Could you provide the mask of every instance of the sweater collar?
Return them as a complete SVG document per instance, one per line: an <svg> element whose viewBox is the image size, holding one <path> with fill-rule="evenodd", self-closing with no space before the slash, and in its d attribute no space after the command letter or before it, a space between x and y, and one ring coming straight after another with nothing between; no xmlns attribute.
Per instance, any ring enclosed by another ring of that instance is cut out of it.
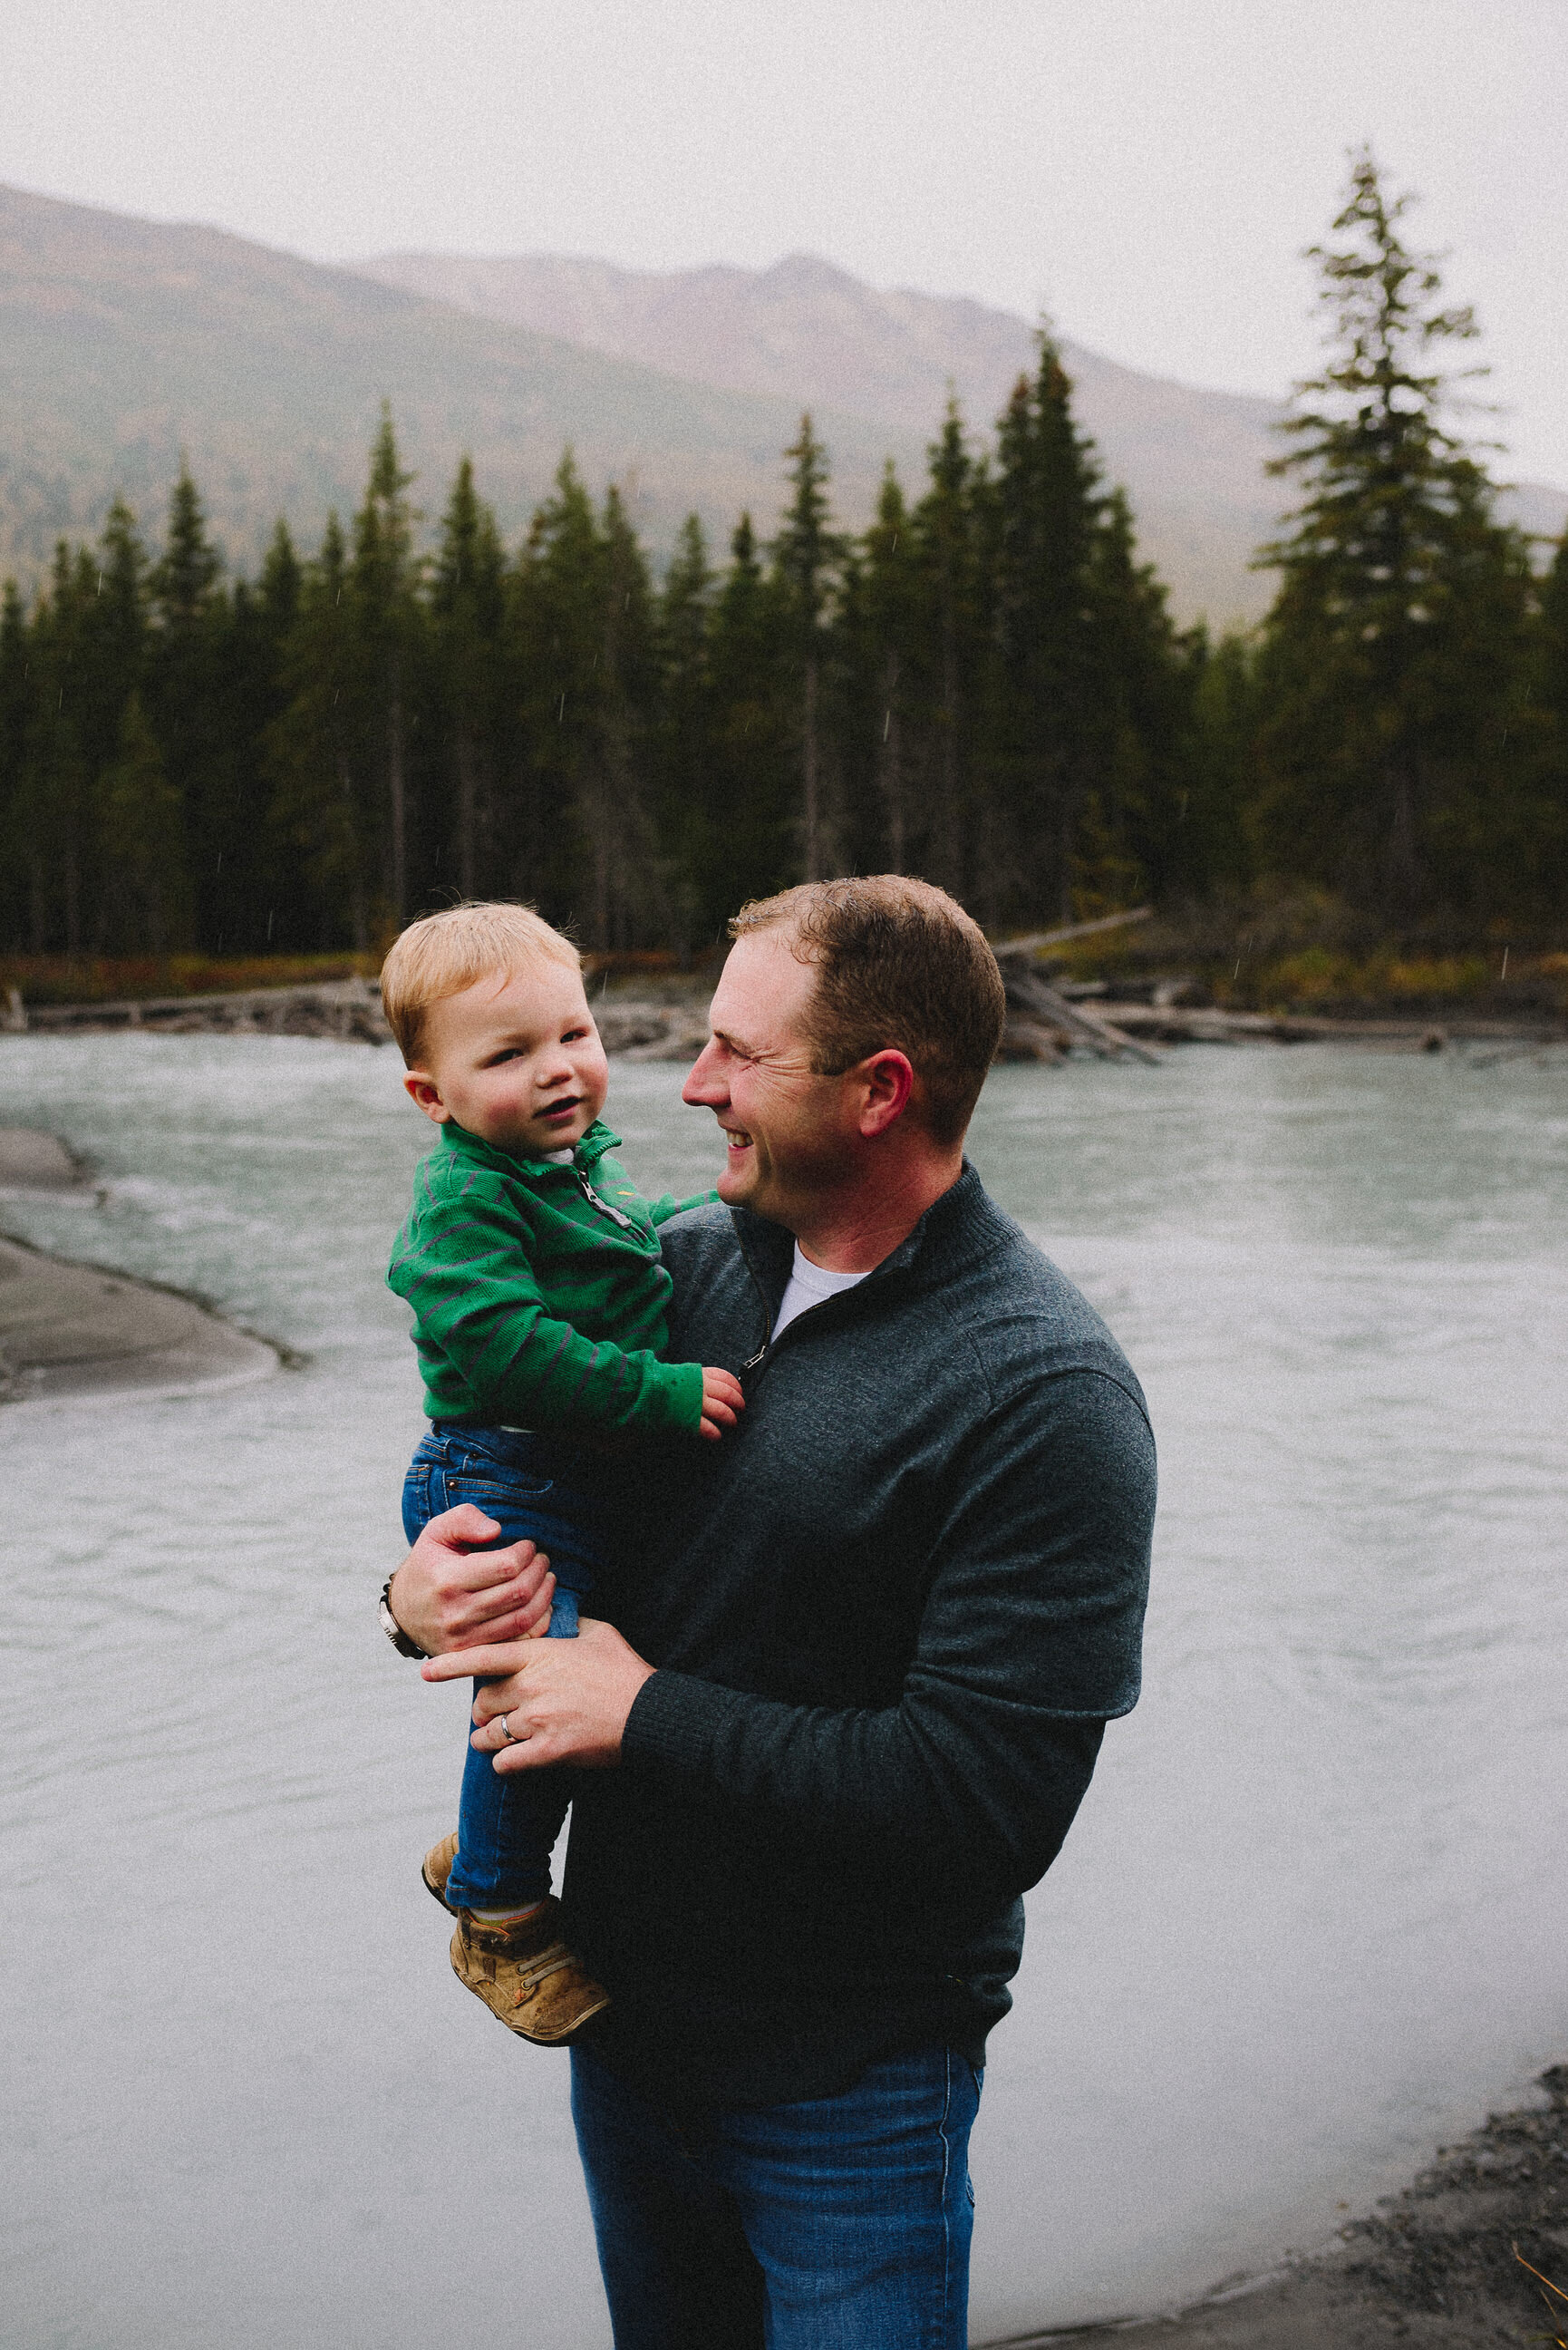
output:
<svg viewBox="0 0 1568 2350"><path fill-rule="evenodd" d="M541 1154L534 1155L509 1152L477 1137L450 1118L440 1128L441 1146L452 1150L468 1162L502 1173L523 1172L533 1178L547 1174L560 1164ZM574 1148L574 1166L587 1170L596 1166L607 1151L619 1147L620 1139L603 1121L597 1118Z"/></svg>
<svg viewBox="0 0 1568 2350"><path fill-rule="evenodd" d="M962 1264L994 1247L1007 1228L1006 1221L985 1190L977 1170L965 1157L960 1179L928 1209L904 1241L848 1295L861 1296L888 1282L934 1284L950 1277ZM794 1238L787 1229L740 1206L731 1211L738 1243L776 1311L793 1269Z"/></svg>

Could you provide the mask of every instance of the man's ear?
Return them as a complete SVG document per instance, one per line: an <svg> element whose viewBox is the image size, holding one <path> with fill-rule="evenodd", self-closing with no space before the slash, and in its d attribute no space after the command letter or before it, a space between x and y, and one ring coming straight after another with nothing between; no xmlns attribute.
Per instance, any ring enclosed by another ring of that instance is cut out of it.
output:
<svg viewBox="0 0 1568 2350"><path fill-rule="evenodd" d="M427 1070L416 1067L406 1070L402 1083L410 1098L424 1114L438 1125L447 1122L452 1114L441 1100L436 1082Z"/></svg>
<svg viewBox="0 0 1568 2350"><path fill-rule="evenodd" d="M916 1080L909 1056L896 1048L884 1048L863 1063L858 1073L864 1090L858 1127L864 1139L871 1139L889 1130L908 1107Z"/></svg>

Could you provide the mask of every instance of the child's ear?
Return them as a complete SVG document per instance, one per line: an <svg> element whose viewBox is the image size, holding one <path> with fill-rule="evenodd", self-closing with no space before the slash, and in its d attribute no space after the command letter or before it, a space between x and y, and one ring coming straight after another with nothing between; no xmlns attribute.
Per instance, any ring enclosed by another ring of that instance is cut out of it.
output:
<svg viewBox="0 0 1568 2350"><path fill-rule="evenodd" d="M403 1079L404 1087L410 1098L421 1110L434 1122L440 1124L447 1122L452 1115L441 1099L435 1081L428 1071L415 1067L406 1071Z"/></svg>

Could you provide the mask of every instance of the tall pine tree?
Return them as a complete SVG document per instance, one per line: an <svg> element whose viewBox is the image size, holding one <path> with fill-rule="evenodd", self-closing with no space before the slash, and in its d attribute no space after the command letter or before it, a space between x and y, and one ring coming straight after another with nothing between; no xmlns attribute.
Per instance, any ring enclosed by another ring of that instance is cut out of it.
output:
<svg viewBox="0 0 1568 2350"><path fill-rule="evenodd" d="M773 547L774 576L781 588L790 650L798 681L798 720L801 790L801 849L805 879L818 880L833 869L833 828L827 806L824 756L826 739L824 680L836 570L843 553L842 541L830 526L827 456L807 412L802 416L799 438L784 453L791 461L791 497Z"/></svg>
<svg viewBox="0 0 1568 2350"><path fill-rule="evenodd" d="M1092 576L1104 505L1092 446L1077 431L1072 410L1072 387L1054 342L1043 331L1036 375L1021 380L999 423L995 490L995 668L987 731L990 790L999 821L978 886L992 920L1007 913L1070 915L1077 826L1097 779L1105 714L1096 700L1096 604Z"/></svg>
<svg viewBox="0 0 1568 2350"><path fill-rule="evenodd" d="M430 601L442 756L452 813L456 884L465 899L479 894L482 873L491 873L495 858L495 800L502 754L506 667L504 640L506 608L505 556L493 512L476 494L471 459L462 458L445 514L431 577Z"/></svg>
<svg viewBox="0 0 1568 2350"><path fill-rule="evenodd" d="M1488 821L1510 705L1515 696L1531 590L1523 542L1495 520L1492 489L1480 459L1449 426L1457 383L1483 370L1446 367L1445 353L1478 333L1470 309L1442 306L1436 256L1408 249L1399 229L1410 198L1388 199L1369 151L1354 156L1347 198L1333 226L1339 243L1314 248L1331 329L1324 369L1298 388L1302 404L1285 427L1296 443L1275 469L1299 480L1305 494L1285 533L1262 553L1282 577L1264 630L1258 687L1269 712L1262 729L1264 855L1277 870L1303 874L1403 924L1448 908L1476 914L1496 895Z"/></svg>

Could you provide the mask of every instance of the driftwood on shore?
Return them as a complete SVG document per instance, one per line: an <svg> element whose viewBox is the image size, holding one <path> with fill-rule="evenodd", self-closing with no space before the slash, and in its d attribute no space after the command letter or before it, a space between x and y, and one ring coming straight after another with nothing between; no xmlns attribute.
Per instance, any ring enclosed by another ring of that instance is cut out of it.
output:
<svg viewBox="0 0 1568 2350"><path fill-rule="evenodd" d="M81 1034L107 1031L154 1035L214 1034L299 1036L381 1045L393 1042L375 982L353 978L340 981L229 993L35 1006L13 1014L6 1024L11 1033ZM635 1060L691 1059L708 1039L705 1017L697 1004L625 1002L599 997L593 1007L607 1050Z"/></svg>
<svg viewBox="0 0 1568 2350"><path fill-rule="evenodd" d="M216 1033L317 1036L376 1043L391 1042L376 983L351 978L299 986L152 999L26 1006L12 1027L44 1033L77 1033L114 1030L163 1034Z"/></svg>
<svg viewBox="0 0 1568 2350"><path fill-rule="evenodd" d="M1124 1055L1158 1065L1160 1055L1135 1039L1100 1008L1089 1010L1080 1002L1072 1002L1023 961L1009 957L1002 966L1007 1011L1001 1056L1007 1059L1057 1060L1075 1045L1083 1045L1103 1057L1116 1058Z"/></svg>
<svg viewBox="0 0 1568 2350"><path fill-rule="evenodd" d="M1156 1045L1336 1041L1387 1050L1438 1050L1451 1039L1545 1042L1563 1035L1562 1022L1537 1020L1334 1018L1284 1013L1252 1013L1161 1000L1184 983L1157 986L1153 1002L1127 1002L1048 979L1023 951L1034 942L1016 941L999 950L1007 1000L1007 1019L1000 1058L1051 1064L1076 1051L1159 1064ZM157 1035L209 1034L300 1036L375 1044L392 1042L375 982L354 979L223 994L24 1007L14 995L0 1032L60 1034L108 1031ZM609 1053L634 1061L691 1061L707 1040L705 1008L697 996L661 1002L595 994L592 1007Z"/></svg>

